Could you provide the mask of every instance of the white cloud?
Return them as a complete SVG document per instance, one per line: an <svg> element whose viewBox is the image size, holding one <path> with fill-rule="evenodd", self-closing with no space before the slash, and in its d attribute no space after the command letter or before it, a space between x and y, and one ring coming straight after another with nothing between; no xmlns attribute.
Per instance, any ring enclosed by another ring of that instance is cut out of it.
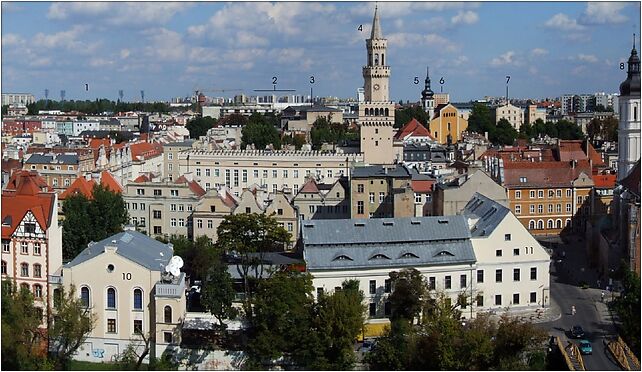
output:
<svg viewBox="0 0 642 372"><path fill-rule="evenodd" d="M257 35L251 32L243 30L239 30L236 34L235 44L241 46L266 46L270 43L268 39Z"/></svg>
<svg viewBox="0 0 642 372"><path fill-rule="evenodd" d="M535 48L531 50L531 54L534 56L542 56L548 54L548 50L547 50L543 48Z"/></svg>
<svg viewBox="0 0 642 372"><path fill-rule="evenodd" d="M147 35L150 41L150 45L144 48L147 55L164 60L176 61L182 59L186 54L186 46L180 34L174 31L163 28L153 29L147 30L143 33Z"/></svg>
<svg viewBox="0 0 642 372"><path fill-rule="evenodd" d="M598 58L596 56L592 55L582 54L578 54L577 58L578 60L583 62L594 63L598 62Z"/></svg>
<svg viewBox="0 0 642 372"><path fill-rule="evenodd" d="M507 52L497 57L493 58L490 62L491 66L515 65L519 65L515 57L515 55L516 55L514 51L507 51Z"/></svg>
<svg viewBox="0 0 642 372"><path fill-rule="evenodd" d="M3 47L10 46L20 45L24 43L24 39L18 35L10 33L7 33L3 35L1 40L2 44Z"/></svg>
<svg viewBox="0 0 642 372"><path fill-rule="evenodd" d="M453 63L455 66L459 66L465 63L469 60L467 56L463 55L458 57L453 61Z"/></svg>
<svg viewBox="0 0 642 372"><path fill-rule="evenodd" d="M444 47L448 51L455 51L458 47L453 42L446 38L437 34L433 33L423 35L416 33L394 33L387 36L390 45L403 48L408 46L427 45Z"/></svg>
<svg viewBox="0 0 642 372"><path fill-rule="evenodd" d="M109 66L114 64L114 61L109 60L101 58L95 57L97 58L93 58L89 61L89 65L92 67L102 67Z"/></svg>
<svg viewBox="0 0 642 372"><path fill-rule="evenodd" d="M577 20L569 18L568 16L562 13L558 13L551 18L547 21L546 21L544 25L549 28L558 30L567 31L580 31L585 29L585 27L579 24L578 24Z"/></svg>
<svg viewBox="0 0 642 372"><path fill-rule="evenodd" d="M37 33L32 40L33 45L38 48L51 49L56 49L63 48L81 54L91 53L96 50L100 43L86 43L79 40L80 36L84 35L88 27L84 26L76 25L69 30L56 33Z"/></svg>
<svg viewBox="0 0 642 372"><path fill-rule="evenodd" d="M129 49L121 49L120 52L120 57L121 59L125 59L129 57L131 53Z"/></svg>
<svg viewBox="0 0 642 372"><path fill-rule="evenodd" d="M175 14L190 7L192 4L177 2L58 2L52 4L49 8L47 15L48 19L61 20L67 20L71 18L76 17L84 20L88 17L94 17L98 21L104 21L110 25L143 25L165 23L172 19Z"/></svg>
<svg viewBox="0 0 642 372"><path fill-rule="evenodd" d="M47 57L44 57L40 58L34 59L29 62L29 66L34 67L44 67L48 66L52 64L51 58Z"/></svg>
<svg viewBox="0 0 642 372"><path fill-rule="evenodd" d="M472 24L476 23L479 19L479 17L477 13L470 10L466 11L459 11L457 15L456 15L451 18L451 22L456 25L457 24Z"/></svg>
<svg viewBox="0 0 642 372"><path fill-rule="evenodd" d="M626 21L628 18L619 12L626 6L626 3L608 1L610 2L588 2L586 9L580 18L581 23L586 24L620 24Z"/></svg>
<svg viewBox="0 0 642 372"><path fill-rule="evenodd" d="M421 11L431 11L435 12L448 10L470 8L477 8L480 3L468 2L398 2L381 2L377 3L379 14L381 18L396 18L402 16L408 15L414 12ZM351 9L352 14L359 17L372 17L374 12L374 3L363 2Z"/></svg>
<svg viewBox="0 0 642 372"><path fill-rule="evenodd" d="M571 74L577 76L581 76L587 73L588 71L588 70L587 66L583 65L579 65L581 66L574 67L571 71Z"/></svg>
<svg viewBox="0 0 642 372"><path fill-rule="evenodd" d="M539 72L537 68L533 66L530 66L528 70L529 74L534 75L535 75Z"/></svg>

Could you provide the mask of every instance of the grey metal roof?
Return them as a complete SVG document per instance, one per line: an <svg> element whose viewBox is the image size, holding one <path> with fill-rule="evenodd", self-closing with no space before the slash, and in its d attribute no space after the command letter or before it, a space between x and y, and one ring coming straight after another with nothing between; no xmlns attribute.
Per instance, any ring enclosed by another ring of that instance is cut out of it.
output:
<svg viewBox="0 0 642 372"><path fill-rule="evenodd" d="M388 168L387 172L382 165L377 165L358 167L354 168L351 174L352 178L385 177L391 177L398 178L402 177L411 178L411 170L402 165L398 164L393 168Z"/></svg>
<svg viewBox="0 0 642 372"><path fill-rule="evenodd" d="M461 214L465 216L475 224L470 226L471 230L472 237L489 236L510 211L505 207L499 203L485 196L478 192L477 191L466 205L462 211Z"/></svg>
<svg viewBox="0 0 642 372"><path fill-rule="evenodd" d="M371 268L388 267L447 265L472 263L476 261L471 242L468 238L449 242L433 242L399 243L355 245L320 246L304 247L304 253L307 270Z"/></svg>
<svg viewBox="0 0 642 372"><path fill-rule="evenodd" d="M421 242L429 241L467 239L471 236L466 219L462 216L433 216L425 217L385 218L335 220L309 220L303 221L302 236L305 247L317 245L328 245L373 244Z"/></svg>
<svg viewBox="0 0 642 372"><path fill-rule="evenodd" d="M55 156L51 154L41 154L33 153L26 162L26 164L78 164L79 162L78 155L74 154L59 154Z"/></svg>
<svg viewBox="0 0 642 372"><path fill-rule="evenodd" d="M177 142L168 143L163 145L164 147L166 146L185 147L192 147L192 146L195 141L190 139L191 140L188 140Z"/></svg>
<svg viewBox="0 0 642 372"><path fill-rule="evenodd" d="M129 230L111 236L96 243L92 243L64 267L72 267L96 257L105 252L105 246L117 246L116 254L147 268L153 271L161 271L167 265L173 254L173 250L169 245L165 244L136 231Z"/></svg>

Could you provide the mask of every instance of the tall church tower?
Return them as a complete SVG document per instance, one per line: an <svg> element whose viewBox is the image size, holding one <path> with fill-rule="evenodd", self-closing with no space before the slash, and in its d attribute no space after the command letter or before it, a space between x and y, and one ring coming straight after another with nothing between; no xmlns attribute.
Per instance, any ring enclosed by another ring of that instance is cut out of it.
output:
<svg viewBox="0 0 642 372"><path fill-rule="evenodd" d="M389 98L389 89L390 67L386 65L386 59L387 39L383 38L377 7L376 6L370 38L365 41L368 55L367 65L363 67L364 87L364 101L359 106L359 116L361 144L361 151L364 155L364 161L369 164L391 164L398 160L393 147L393 131L395 105Z"/></svg>
<svg viewBox="0 0 642 372"><path fill-rule="evenodd" d="M641 128L640 109L641 95L640 90L641 86L640 73L640 59L635 48L635 35L634 37L633 48L628 63L627 79L620 86L619 109L620 117L618 131L618 182L626 177L635 164L641 157L640 153L641 141Z"/></svg>
<svg viewBox="0 0 642 372"><path fill-rule="evenodd" d="M434 113L434 93L431 89L431 81L429 77L429 69L427 66L427 73L425 81L425 87L422 92L422 96L421 100L422 106L425 112L427 112L429 116L429 120L433 119ZM428 125L431 123L429 122L426 124Z"/></svg>

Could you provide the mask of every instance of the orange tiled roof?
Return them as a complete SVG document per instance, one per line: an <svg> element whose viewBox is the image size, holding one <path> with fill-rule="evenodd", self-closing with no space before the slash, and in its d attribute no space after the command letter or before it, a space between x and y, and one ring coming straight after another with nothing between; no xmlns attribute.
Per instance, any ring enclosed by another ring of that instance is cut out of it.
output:
<svg viewBox="0 0 642 372"><path fill-rule="evenodd" d="M196 195L200 197L206 194L206 191L195 181L188 181L186 177L185 176L181 176L174 182L178 184L185 183L186 183L191 191Z"/></svg>
<svg viewBox="0 0 642 372"><path fill-rule="evenodd" d="M433 186L436 182L436 180L411 180L411 186L414 192L417 193L427 193L432 192L433 188Z"/></svg>
<svg viewBox="0 0 642 372"><path fill-rule="evenodd" d="M92 180L87 180L83 177L78 177L64 192L60 194L59 199L64 200L69 197L78 194L82 194L88 199L93 199L93 188L96 182Z"/></svg>
<svg viewBox="0 0 642 372"><path fill-rule="evenodd" d="M132 160L141 160L150 158L158 156L162 154L162 145L158 143L140 142L130 145Z"/></svg>
<svg viewBox="0 0 642 372"><path fill-rule="evenodd" d="M26 214L31 212L44 232L50 225L55 206L55 193L46 191L43 191L42 184L46 182L35 172L18 171L12 176L11 185L16 185L15 189L6 189L2 193L2 239L9 239Z"/></svg>
<svg viewBox="0 0 642 372"><path fill-rule="evenodd" d="M413 118L400 129L396 134L394 138L397 139L404 139L408 137L408 136L427 137L434 139L431 135L427 128L414 118Z"/></svg>
<svg viewBox="0 0 642 372"><path fill-rule="evenodd" d="M606 174L598 175L600 174L595 175L595 173L592 177L596 188L606 188L610 189L615 188L615 186L617 175L613 174Z"/></svg>
<svg viewBox="0 0 642 372"><path fill-rule="evenodd" d="M319 193L319 189L316 182L313 178L309 178L309 179L303 186L300 190L299 193Z"/></svg>
<svg viewBox="0 0 642 372"><path fill-rule="evenodd" d="M571 162L549 161L534 162L524 161L504 162L504 186L509 187L541 187L545 188L550 187L570 187L571 184L583 171L590 179L592 175L591 168L588 160L578 160L574 167ZM526 182L521 182L522 177L526 177Z"/></svg>
<svg viewBox="0 0 642 372"><path fill-rule="evenodd" d="M123 188L120 184L113 176L110 172L105 170L101 174L100 181L101 185L102 185L109 190L116 193L121 193L123 192Z"/></svg>

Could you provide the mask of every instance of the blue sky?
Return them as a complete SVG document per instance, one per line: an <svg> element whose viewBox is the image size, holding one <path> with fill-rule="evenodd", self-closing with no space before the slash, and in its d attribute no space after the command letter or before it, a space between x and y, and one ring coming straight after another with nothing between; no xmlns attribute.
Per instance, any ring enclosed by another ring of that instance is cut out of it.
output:
<svg viewBox="0 0 642 372"><path fill-rule="evenodd" d="M2 2L2 92L31 92L43 99L45 87L49 89L51 98L57 99L64 88L68 99L118 98L118 89L124 90L125 100L137 100L144 89L147 100L167 100L172 97L189 95L195 89L242 89L249 95L253 89L271 88L272 75L278 77L278 88L297 89L297 94L309 94L309 76L315 75L314 95L351 97L363 83L361 68L366 59L365 42L371 26L374 3L362 2L237 2L233 3L111 2ZM430 68L434 91L439 91L439 78L445 78L444 91L450 93L453 102L505 94L505 75L510 75L511 97L555 97L565 93L617 92L619 84L626 76L618 67L630 54L633 32L640 33L640 2L379 2L382 30L389 44L387 60L391 67L391 98L415 101L419 99L427 64ZM420 85L412 84L415 76L419 77Z"/></svg>

